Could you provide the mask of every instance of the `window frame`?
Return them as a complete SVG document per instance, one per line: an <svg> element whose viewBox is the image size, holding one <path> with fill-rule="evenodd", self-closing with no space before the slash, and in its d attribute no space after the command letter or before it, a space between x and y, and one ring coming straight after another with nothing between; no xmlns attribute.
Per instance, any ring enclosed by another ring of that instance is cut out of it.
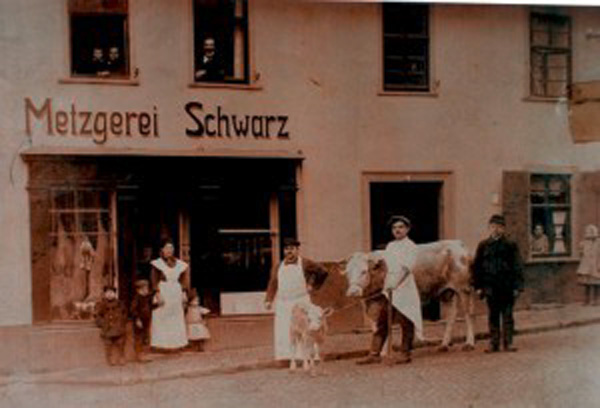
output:
<svg viewBox="0 0 600 408"><path fill-rule="evenodd" d="M388 4L382 3L379 8L380 12L379 20L381 25L380 37L380 49L379 64L380 62L381 88L380 95L404 95L427 96L436 96L437 88L437 81L434 80L433 59L433 41L434 21L433 14L434 6L431 4L403 4L404 7L427 7L426 20L426 32L423 38L426 38L427 52L425 72L426 80L426 85L418 86L402 84L390 84L386 82L386 45L385 8L390 7L399 6L396 4ZM405 34L405 38L415 37L410 34ZM388 34L392 36L398 34Z"/></svg>
<svg viewBox="0 0 600 408"><path fill-rule="evenodd" d="M571 16L563 13L542 11L534 9L529 11L527 16L528 28L528 54L529 58L528 87L528 98L535 100L553 100L570 97L573 71L573 25ZM545 60L541 66L542 72L541 85L544 89L544 92L540 94L536 91L535 55L540 55L545 58L549 55L565 55L566 59L566 65L564 68L566 72L564 80L553 80L548 78L549 61ZM536 32L540 32L547 33L550 42L552 41L556 26L552 22L562 21L566 26L567 31L566 34L567 46L537 45L534 42L534 36ZM548 90L548 82L565 82L565 93L558 95L553 95ZM549 22L547 31L534 30L534 18L546 18Z"/></svg>
<svg viewBox="0 0 600 408"><path fill-rule="evenodd" d="M72 15L77 14L84 16L94 15L98 15L103 13L81 12L76 11L73 13L70 6L72 0L66 0L64 3L64 27L63 34L67 44L64 55L65 67L64 72L67 74L57 80L59 84L92 84L115 85L135 86L139 85L139 69L136 67L133 47L134 41L134 34L132 28L132 0L126 0L126 12L107 13L112 15L125 14L124 21L124 36L123 41L124 45L122 53L123 57L123 62L126 67L126 74L122 75L110 75L105 77L89 74L80 74L74 73L73 48L73 38Z"/></svg>
<svg viewBox="0 0 600 408"><path fill-rule="evenodd" d="M573 213L573 175L566 173L549 173L531 172L529 175L529 198L528 202L529 234L529 260L550 260L570 258L574 257L576 253L576 248L574 248L574 231L575 229ZM545 214L544 234L547 236L549 243L549 249L556 245L556 243L562 241L566 251L560 252L549 251L546 253L538 254L534 254L531 247L533 238L532 233L536 223L534 220L533 213L535 209L542 210ZM549 187L553 179L565 183L565 203L554 203L550 202L550 196L553 190ZM543 194L543 203L533 203L532 201L534 192L533 183L534 178L543 180L543 190L535 191ZM550 222L555 231L557 225L563 226L562 235L563 238L556 238L555 233L549 233L548 228ZM565 219L563 223L555 222L554 215L556 212L564 213Z"/></svg>
<svg viewBox="0 0 600 408"><path fill-rule="evenodd" d="M199 0L188 1L189 13L191 14L189 35L191 52L189 52L190 79L189 88L223 88L253 90L263 88L255 83L258 81L258 76L253 69L251 43L251 23L250 0L234 0L241 3L243 12L242 20L242 24L244 32L243 47L244 47L243 58L244 68L243 66L244 77L241 79L227 79L227 75L223 80L215 80L203 81L195 78L195 74L197 70L196 59L196 53L201 51L202 44L197 43L197 39L201 36L197 34L196 13L196 5ZM235 5L234 10L233 20L239 20L240 18L235 15ZM235 60L232 63L235 71ZM234 32L236 23L234 21Z"/></svg>

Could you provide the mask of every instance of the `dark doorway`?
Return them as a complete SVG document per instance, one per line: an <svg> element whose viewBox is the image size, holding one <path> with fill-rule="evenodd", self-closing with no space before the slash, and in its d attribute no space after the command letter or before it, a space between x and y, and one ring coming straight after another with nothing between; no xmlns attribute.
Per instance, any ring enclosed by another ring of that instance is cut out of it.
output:
<svg viewBox="0 0 600 408"><path fill-rule="evenodd" d="M412 226L409 236L417 244L435 241L440 238L440 205L442 182L438 181L421 181L417 182L370 182L371 234L371 243L372 249L383 249L392 238L390 229L387 223L392 215L404 215L411 220ZM440 320L440 304L435 300L423 305L423 318L430 320Z"/></svg>
<svg viewBox="0 0 600 408"><path fill-rule="evenodd" d="M172 240L177 250L179 246L178 240L179 234L178 222L179 202L178 194L174 192L166 192L162 195L151 194L149 189L136 190L132 191L122 190L117 193L118 230L119 254L119 277L120 297L128 302L133 294L135 279L150 279L151 270L150 261L159 256L161 241L168 238Z"/></svg>

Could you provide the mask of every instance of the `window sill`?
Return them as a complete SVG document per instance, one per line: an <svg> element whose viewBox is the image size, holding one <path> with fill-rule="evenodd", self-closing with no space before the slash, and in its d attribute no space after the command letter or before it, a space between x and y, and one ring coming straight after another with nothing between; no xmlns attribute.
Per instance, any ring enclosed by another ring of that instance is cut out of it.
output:
<svg viewBox="0 0 600 408"><path fill-rule="evenodd" d="M536 258L531 258L526 261L524 265L536 265L552 263L579 263L581 259L574 257L560 257L556 257Z"/></svg>
<svg viewBox="0 0 600 408"><path fill-rule="evenodd" d="M254 83L254 84L227 83L219 83L197 82L193 82L188 85L190 89L191 88L212 89L229 89L236 90L255 91L263 89L262 85Z"/></svg>
<svg viewBox="0 0 600 408"><path fill-rule="evenodd" d="M111 78L104 78L84 77L79 78L62 78L58 80L59 84L91 84L98 85L96 84L106 85L129 86L139 86L139 80L135 80L128 78L119 79Z"/></svg>
<svg viewBox="0 0 600 408"><path fill-rule="evenodd" d="M428 97L437 98L439 95L437 91L427 91L423 92L419 91L388 91L382 90L377 93L378 96L388 96L397 97L401 96L418 97Z"/></svg>
<svg viewBox="0 0 600 408"><path fill-rule="evenodd" d="M564 97L549 97L531 96L527 96L523 98L523 101L527 102L558 103L566 103L568 98Z"/></svg>

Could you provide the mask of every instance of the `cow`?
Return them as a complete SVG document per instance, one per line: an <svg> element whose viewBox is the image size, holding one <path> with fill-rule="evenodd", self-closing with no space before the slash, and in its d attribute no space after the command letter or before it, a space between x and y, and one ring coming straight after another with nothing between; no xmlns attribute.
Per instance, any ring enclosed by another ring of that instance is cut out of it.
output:
<svg viewBox="0 0 600 408"><path fill-rule="evenodd" d="M310 370L312 375L316 374L315 368L316 362L321 360L320 352L320 348L324 342L326 331L326 317L332 313L332 309L328 308L324 309L310 302L299 302L294 305L292 309L290 328L291 352L292 357L290 360L290 371L297 369L296 364L297 351L300 351L304 371Z"/></svg>
<svg viewBox="0 0 600 408"><path fill-rule="evenodd" d="M413 272L422 303L435 298L451 302L443 338L438 351L448 351L451 340L452 331L459 307L463 310L467 329L466 340L462 350L468 351L474 349L473 314L473 289L471 285L471 278L470 257L464 244L459 240L444 240L430 243L417 245L418 253ZM343 273L347 278L348 287L346 295L354 297L368 298L381 292L387 269L381 250L368 253L354 253L347 262Z"/></svg>

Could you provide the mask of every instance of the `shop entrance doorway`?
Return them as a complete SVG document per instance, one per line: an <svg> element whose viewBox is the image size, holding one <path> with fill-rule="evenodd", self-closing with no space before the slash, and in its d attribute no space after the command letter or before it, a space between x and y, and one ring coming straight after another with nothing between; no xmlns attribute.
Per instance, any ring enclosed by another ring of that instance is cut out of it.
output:
<svg viewBox="0 0 600 408"><path fill-rule="evenodd" d="M412 226L409 236L416 244L431 242L440 239L440 226L441 192L443 184L441 181L420 181L416 182L373 182L369 183L370 195L371 250L383 249L392 238L388 221L392 215L404 215L411 220ZM430 320L438 320L440 316L440 306L438 301L433 301L423 305L423 317Z"/></svg>
<svg viewBox="0 0 600 408"><path fill-rule="evenodd" d="M230 303L225 313L257 313L260 305L248 304L248 299L263 299L272 267L280 258L280 240L282 236L295 236L296 221L295 216L295 162L286 160L208 159L181 158L177 161L169 159L147 159L134 171L139 182L117 189L119 271L120 297L129 300L133 292L133 282L139 278L150 279L150 261L160 255L160 243L167 237L174 241L177 256L190 265L191 285L197 292L203 305L218 314L223 312L222 300L225 296ZM186 173L186 178L177 177Z"/></svg>

